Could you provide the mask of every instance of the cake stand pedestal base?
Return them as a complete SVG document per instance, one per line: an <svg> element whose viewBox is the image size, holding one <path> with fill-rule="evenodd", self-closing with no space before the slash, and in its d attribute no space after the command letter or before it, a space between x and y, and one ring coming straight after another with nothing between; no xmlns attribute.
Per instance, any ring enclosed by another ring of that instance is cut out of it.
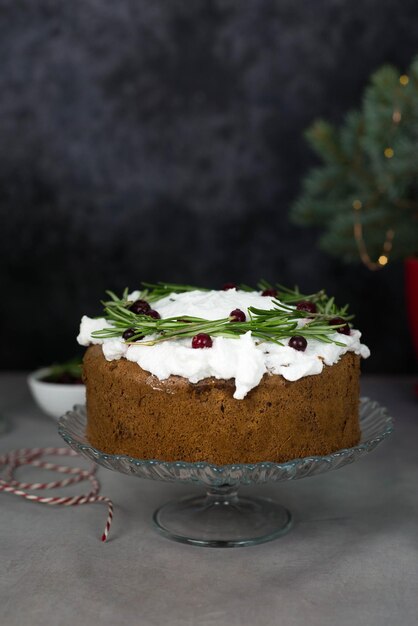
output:
<svg viewBox="0 0 418 626"><path fill-rule="evenodd" d="M291 516L288 510L270 499L254 497L238 497L236 488L227 486L209 489L206 494L169 502L157 509L153 517L154 523L160 533L171 540L203 547L240 547L260 544L274 539L286 533L291 528Z"/></svg>

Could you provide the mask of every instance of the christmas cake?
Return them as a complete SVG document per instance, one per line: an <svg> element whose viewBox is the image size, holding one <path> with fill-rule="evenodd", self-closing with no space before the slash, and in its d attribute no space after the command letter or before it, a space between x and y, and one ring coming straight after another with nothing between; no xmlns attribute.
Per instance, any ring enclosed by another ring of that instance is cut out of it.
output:
<svg viewBox="0 0 418 626"><path fill-rule="evenodd" d="M308 295L279 286L275 287L262 283L258 291L228 285L218 291L166 284L145 285L141 291L125 292L120 298L110 292L101 318L82 317L78 342L88 348L84 358L83 375L87 390L87 436L92 445L105 452L147 459L201 461L223 464L281 461L312 455L322 455L358 443L360 437L359 420L359 391L360 357L369 357L369 349L360 342L361 332L352 328L346 307L340 308L323 291Z"/></svg>

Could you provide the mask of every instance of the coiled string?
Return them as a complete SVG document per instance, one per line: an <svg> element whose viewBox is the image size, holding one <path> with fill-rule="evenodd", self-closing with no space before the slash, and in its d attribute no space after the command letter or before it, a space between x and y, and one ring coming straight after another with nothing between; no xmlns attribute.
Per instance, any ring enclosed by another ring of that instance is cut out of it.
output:
<svg viewBox="0 0 418 626"><path fill-rule="evenodd" d="M0 478L0 490L41 504L71 506L93 503L105 503L108 507L108 514L105 527L101 537L102 542L107 540L113 517L113 502L107 497L99 494L100 484L96 476L97 466L92 464L89 470L69 466L59 465L43 460L44 457L53 456L65 456L80 457L76 452L68 448L50 448L26 448L15 450L0 456L0 471L4 467L4 478ZM27 465L68 475L70 477L45 483L39 483L22 482L15 479L14 474L16 469ZM41 496L29 492L35 490L45 490L65 487L82 481L89 480L92 488L89 493L77 496L62 497L56 496Z"/></svg>

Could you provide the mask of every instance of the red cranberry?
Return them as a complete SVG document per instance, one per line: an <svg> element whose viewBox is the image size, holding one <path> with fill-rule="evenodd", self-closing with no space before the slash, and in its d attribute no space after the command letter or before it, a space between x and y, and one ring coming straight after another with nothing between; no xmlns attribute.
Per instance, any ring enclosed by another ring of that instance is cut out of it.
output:
<svg viewBox="0 0 418 626"><path fill-rule="evenodd" d="M266 289L262 291L261 295L263 296L267 296L276 298L278 294L278 291L275 289Z"/></svg>
<svg viewBox="0 0 418 626"><path fill-rule="evenodd" d="M238 309L234 309L236 310L231 311L229 315L231 323L232 322L244 322L246 321L246 317L245 313L242 310Z"/></svg>
<svg viewBox="0 0 418 626"><path fill-rule="evenodd" d="M151 309L151 305L150 307L149 303L144 300L136 300L134 303L129 306L129 310L136 314L147 314Z"/></svg>
<svg viewBox="0 0 418 626"><path fill-rule="evenodd" d="M200 334L195 335L192 340L192 348L208 348L212 347L212 343L213 343L211 338L208 334L202 333L198 333Z"/></svg>
<svg viewBox="0 0 418 626"><path fill-rule="evenodd" d="M222 290L227 291L225 290L236 289L237 287L237 285L236 284L232 282L228 282L223 285Z"/></svg>
<svg viewBox="0 0 418 626"><path fill-rule="evenodd" d="M161 319L161 317L159 313L155 310L151 309L145 314L148 316L155 319Z"/></svg>
<svg viewBox="0 0 418 626"><path fill-rule="evenodd" d="M288 345L294 349L298 351L305 351L305 350L307 346L307 340L302 336L292 336L289 340Z"/></svg>
<svg viewBox="0 0 418 626"><path fill-rule="evenodd" d="M122 336L125 341L129 341L136 333L136 331L132 328L128 328L130 329L125 330Z"/></svg>
<svg viewBox="0 0 418 626"><path fill-rule="evenodd" d="M334 318L329 321L329 325L333 326L341 324L343 324L344 325L339 328L334 329L341 334L350 335L351 332L348 324L344 319L340 317L335 317L337 318Z"/></svg>
<svg viewBox="0 0 418 626"><path fill-rule="evenodd" d="M296 306L297 310L304 311L311 313L315 313L317 312L317 308L315 303L308 301L301 301Z"/></svg>

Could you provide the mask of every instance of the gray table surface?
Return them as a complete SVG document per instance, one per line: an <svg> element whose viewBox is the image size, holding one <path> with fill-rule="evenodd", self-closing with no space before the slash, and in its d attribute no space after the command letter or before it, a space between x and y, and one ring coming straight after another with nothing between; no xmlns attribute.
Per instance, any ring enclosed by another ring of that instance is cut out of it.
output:
<svg viewBox="0 0 418 626"><path fill-rule="evenodd" d="M352 624L416 626L418 622L418 405L410 378L370 377L363 379L363 393L387 406L396 421L394 434L370 455L338 471L302 480L244 490L276 498L293 512L295 523L289 535L256 547L229 549L198 548L172 542L158 535L151 526L152 511L172 496L197 492L198 488L143 480L99 469L102 491L115 501L115 518L108 544L98 540L106 517L106 507L98 504L59 509L32 503L8 494L0 493L0 626L59 626L99 624L103 626L121 624L189 626L346 625ZM22 447L61 445L54 421L46 417L33 405L22 374L0 375L0 412L11 420L12 430L0 438L0 453ZM32 481L34 469L21 470L20 476ZM72 491L80 492L80 485Z"/></svg>

